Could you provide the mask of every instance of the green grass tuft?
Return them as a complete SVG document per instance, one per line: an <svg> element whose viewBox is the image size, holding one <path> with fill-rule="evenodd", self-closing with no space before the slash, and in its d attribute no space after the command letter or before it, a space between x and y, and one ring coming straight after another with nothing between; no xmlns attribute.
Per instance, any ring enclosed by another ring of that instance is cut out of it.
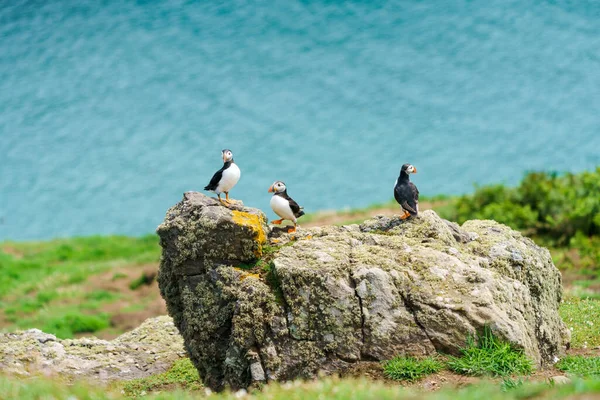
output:
<svg viewBox="0 0 600 400"><path fill-rule="evenodd" d="M435 357L430 357L419 359L412 357L399 356L383 363L384 374L391 379L411 382L423 378L424 376L438 372L443 369L444 366L442 362Z"/></svg>
<svg viewBox="0 0 600 400"><path fill-rule="evenodd" d="M117 299L120 297L118 293L115 293L104 290L95 290L85 294L84 297L86 300L97 301L109 301Z"/></svg>
<svg viewBox="0 0 600 400"><path fill-rule="evenodd" d="M198 372L192 363L188 358L184 358L175 362L169 370L163 373L140 379L128 381L123 384L123 392L128 397L139 397L151 392L163 389L167 389L172 390L176 388L183 389L190 391L198 390L202 388Z"/></svg>
<svg viewBox="0 0 600 400"><path fill-rule="evenodd" d="M505 392L518 388L522 386L523 386L524 382L522 378L515 379L508 377L503 379L500 385L502 391Z"/></svg>
<svg viewBox="0 0 600 400"><path fill-rule="evenodd" d="M118 272L114 273L111 279L113 281L117 281L115 280L126 278L127 276L127 275L121 272Z"/></svg>
<svg viewBox="0 0 600 400"><path fill-rule="evenodd" d="M571 346L574 348L580 348L586 346L592 347L600 345L600 336L598 333L600 330L600 301L591 299L569 298L562 303L559 309L559 313L571 332Z"/></svg>
<svg viewBox="0 0 600 400"><path fill-rule="evenodd" d="M153 283L155 279L155 275L148 274L144 272L142 272L142 274L137 278L131 282L130 281L129 287L131 290L135 290L144 285L149 285Z"/></svg>
<svg viewBox="0 0 600 400"><path fill-rule="evenodd" d="M461 349L462 357L452 357L448 363L449 368L458 374L477 376L505 376L515 374L523 375L530 374L533 370L532 362L527 358L521 350L513 348L509 343L502 342L498 338L494 336L489 327L486 327L476 343L473 338L469 338L466 348Z"/></svg>
<svg viewBox="0 0 600 400"><path fill-rule="evenodd" d="M600 357L568 356L559 361L556 365L556 368L567 373L584 377L600 377Z"/></svg>
<svg viewBox="0 0 600 400"><path fill-rule="evenodd" d="M45 332L54 334L58 337L63 338L72 338L77 333L92 333L110 326L109 318L106 314L102 313L94 315L87 315L76 312L72 312L65 315L61 315L51 319L46 322L42 329Z"/></svg>

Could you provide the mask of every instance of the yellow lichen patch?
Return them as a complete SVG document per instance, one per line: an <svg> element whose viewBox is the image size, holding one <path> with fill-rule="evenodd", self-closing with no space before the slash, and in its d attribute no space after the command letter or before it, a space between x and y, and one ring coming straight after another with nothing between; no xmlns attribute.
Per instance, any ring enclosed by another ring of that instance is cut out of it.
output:
<svg viewBox="0 0 600 400"><path fill-rule="evenodd" d="M255 233L254 237L258 244L255 254L257 258L262 256L262 245L266 243L266 236L264 231L262 227L260 216L257 215L235 210L232 210L232 218L233 222L239 225L247 227L251 229Z"/></svg>
<svg viewBox="0 0 600 400"><path fill-rule="evenodd" d="M259 279L260 281L260 276L261 275L252 273L248 273L241 276L240 277L240 281L242 281L248 278L252 278Z"/></svg>

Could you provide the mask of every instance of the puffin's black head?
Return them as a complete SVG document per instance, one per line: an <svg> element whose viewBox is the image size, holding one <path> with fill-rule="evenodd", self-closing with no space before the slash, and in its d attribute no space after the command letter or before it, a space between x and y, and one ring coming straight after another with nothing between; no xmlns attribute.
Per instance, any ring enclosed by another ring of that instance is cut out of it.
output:
<svg viewBox="0 0 600 400"><path fill-rule="evenodd" d="M223 149L222 152L222 156L223 162L233 161L233 155L230 149Z"/></svg>
<svg viewBox="0 0 600 400"><path fill-rule="evenodd" d="M401 168L401 173L404 172L408 174L415 173L417 173L417 169L412 165L408 163L405 163Z"/></svg>
<svg viewBox="0 0 600 400"><path fill-rule="evenodd" d="M275 181L270 187L268 191L269 192L278 193L282 193L286 191L286 186L284 182L280 181Z"/></svg>

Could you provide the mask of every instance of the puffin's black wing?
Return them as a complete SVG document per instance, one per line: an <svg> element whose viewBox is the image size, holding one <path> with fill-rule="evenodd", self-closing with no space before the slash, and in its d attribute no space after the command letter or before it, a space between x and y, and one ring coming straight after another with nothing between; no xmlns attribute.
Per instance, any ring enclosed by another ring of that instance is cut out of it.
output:
<svg viewBox="0 0 600 400"><path fill-rule="evenodd" d="M410 193L409 198L402 204L403 208L407 210L410 214L414 216L418 214L418 202L419 192L416 186L412 182L408 182L408 186Z"/></svg>
<svg viewBox="0 0 600 400"><path fill-rule="evenodd" d="M289 203L291 209L295 217L300 217L300 216L304 215L304 212L300 206L285 192L282 195Z"/></svg>
<svg viewBox="0 0 600 400"><path fill-rule="evenodd" d="M216 190L220 181L222 177L223 172L229 165L228 163L224 163L223 167L214 174L210 181L208 185L204 187L204 190Z"/></svg>
<svg viewBox="0 0 600 400"><path fill-rule="evenodd" d="M411 182L404 182L396 185L394 192L394 196L397 202L407 211L412 215L418 215L418 200L419 192L415 185Z"/></svg>
<svg viewBox="0 0 600 400"><path fill-rule="evenodd" d="M409 182L409 184L412 190L414 199L415 199L418 204L419 195L419 192L417 187L411 182Z"/></svg>
<svg viewBox="0 0 600 400"><path fill-rule="evenodd" d="M404 201L403 191L399 182L397 182L394 188L394 197L398 204L399 202L400 206Z"/></svg>

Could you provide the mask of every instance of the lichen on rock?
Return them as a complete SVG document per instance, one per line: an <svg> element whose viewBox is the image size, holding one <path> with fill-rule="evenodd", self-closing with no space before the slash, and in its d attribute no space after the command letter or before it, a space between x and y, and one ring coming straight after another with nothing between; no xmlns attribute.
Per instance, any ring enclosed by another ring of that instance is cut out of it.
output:
<svg viewBox="0 0 600 400"><path fill-rule="evenodd" d="M519 233L493 221L469 221L461 226L442 219L433 211L424 211L417 219L401 220L397 217L377 217L361 224L339 227L330 226L303 230L291 235L268 230L263 212L239 205L229 209L198 193L186 193L184 200L169 210L158 231L163 249L158 283L169 310L185 341L186 348L206 385L218 391L226 387L236 389L266 381L313 377L320 373L340 372L356 363L389 359L399 354L426 355L441 352L456 354L469 337L490 326L495 334L522 349L540 368L548 365L563 351L568 339L568 333L557 312L562 295L561 278L547 251ZM268 241L270 245L268 259L257 262ZM250 271L235 268L240 266L255 267Z"/></svg>

